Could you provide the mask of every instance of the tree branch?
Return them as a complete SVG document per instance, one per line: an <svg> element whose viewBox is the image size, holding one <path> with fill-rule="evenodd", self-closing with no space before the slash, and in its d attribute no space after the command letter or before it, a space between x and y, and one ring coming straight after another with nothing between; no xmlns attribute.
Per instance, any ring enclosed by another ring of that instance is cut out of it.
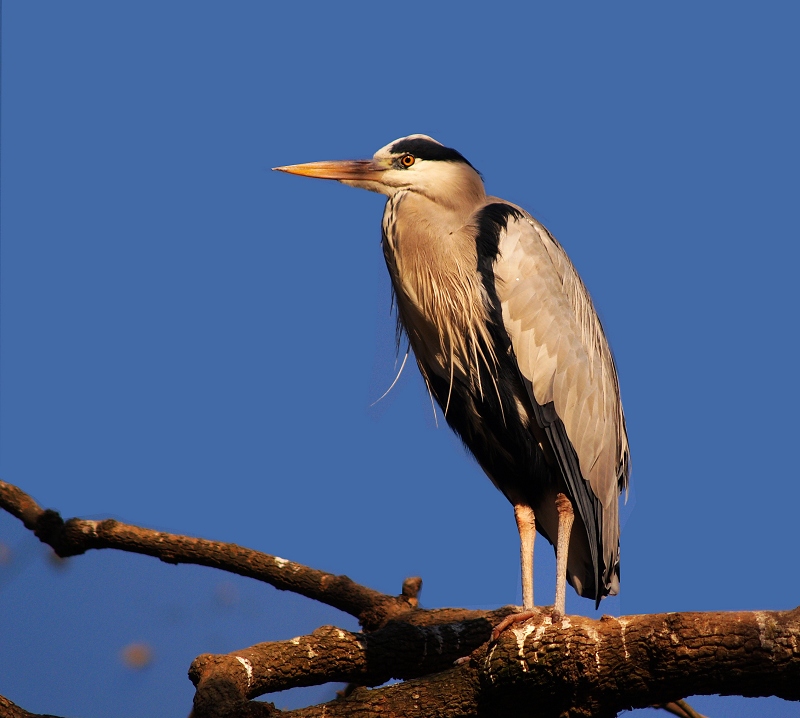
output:
<svg viewBox="0 0 800 718"><path fill-rule="evenodd" d="M352 634L329 626L288 642L262 644L224 656L200 656L189 673L197 688L195 705L196 717L232 715L248 705L247 698L288 687L336 680L375 686L389 678L407 679L403 684L372 690L358 689L347 699L284 714L283 718L347 715L394 716L402 705L401 714L427 716L530 715L530 706L535 705L537 716L615 716L622 710L659 704L679 716L696 715L680 697L699 694L774 695L791 700L800 700L800 609L788 612L658 614L596 620L571 615L555 623L545 611L538 617L505 631L496 643L480 646L467 661L451 669L452 659L488 637L503 611L449 624L416 626L396 621L371 634ZM426 622L436 620L435 611L419 612ZM213 706L213 712L204 713L204 706Z"/></svg>
<svg viewBox="0 0 800 718"><path fill-rule="evenodd" d="M21 708L0 694L0 718L59 718L55 716L40 714L33 714Z"/></svg>
<svg viewBox="0 0 800 718"><path fill-rule="evenodd" d="M286 641L263 643L224 655L202 654L193 663L188 674L200 693L211 683L216 691L221 683L228 683L240 698L251 698L292 687L318 685L330 682L348 682L363 686L377 686L393 678L406 679L423 676L449 669L456 660L468 654L486 642L496 624L516 608L509 606L490 612L447 609L414 612L371 633L356 634L331 626L320 627L311 634Z"/></svg>
<svg viewBox="0 0 800 718"><path fill-rule="evenodd" d="M41 508L30 496L16 486L0 481L0 507L16 517L44 543L49 544L60 557L76 556L92 549L113 549L152 556L166 563L203 565L261 581L281 590L288 590L336 608L357 618L365 628L378 628L392 618L402 615L416 606L416 592L422 582L414 578L404 586L404 596L390 596L358 584L346 576L338 576L230 543L219 542L150 530L111 519L96 521L74 518L64 521L57 511Z"/></svg>
<svg viewBox="0 0 800 718"><path fill-rule="evenodd" d="M472 716L529 716L533 705L538 718L588 717L609 718L624 710L657 704L682 718L698 715L680 698L697 694L774 696L800 701L800 608L786 612L660 614L595 620L576 616L554 619L546 608L529 621L511 626L493 643L489 641L493 627L516 608L508 606L491 612L456 609L423 610L416 606L421 579L406 579L401 596L390 596L359 585L344 576L337 576L232 544L153 531L115 521L63 520L56 511L44 510L22 490L0 480L0 507L15 516L62 557L76 555L91 549L110 548L153 556L165 562L205 565L249 577L315 599L358 617L367 632L357 634L329 626L289 641L259 644L227 655L202 655L194 661L189 674L196 686L194 718L221 718L235 715L292 718L399 715L442 718ZM331 682L346 681L362 686L340 701L284 713L252 698L286 688ZM34 716L0 697L0 717L27 718ZM391 678L404 679L401 684L371 689Z"/></svg>
<svg viewBox="0 0 800 718"><path fill-rule="evenodd" d="M535 695L538 707L554 714L568 706L573 715L613 716L622 709L669 703L688 695L709 694L753 696L776 696L790 700L800 700L800 609L782 612L733 612L661 614L615 618L607 616L598 621L573 615L553 624L549 617L509 630L487 654L482 670L494 696L493 704L513 716L516 694Z"/></svg>

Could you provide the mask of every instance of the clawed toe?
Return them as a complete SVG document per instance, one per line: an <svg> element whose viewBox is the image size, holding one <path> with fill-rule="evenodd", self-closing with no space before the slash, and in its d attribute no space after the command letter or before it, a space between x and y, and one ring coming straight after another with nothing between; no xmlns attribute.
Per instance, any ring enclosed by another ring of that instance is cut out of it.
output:
<svg viewBox="0 0 800 718"><path fill-rule="evenodd" d="M524 622L532 618L542 616L544 612L541 608L533 608L535 609L521 611L521 612L512 614L503 619L493 630L490 640L491 643L496 642L504 630L514 624Z"/></svg>

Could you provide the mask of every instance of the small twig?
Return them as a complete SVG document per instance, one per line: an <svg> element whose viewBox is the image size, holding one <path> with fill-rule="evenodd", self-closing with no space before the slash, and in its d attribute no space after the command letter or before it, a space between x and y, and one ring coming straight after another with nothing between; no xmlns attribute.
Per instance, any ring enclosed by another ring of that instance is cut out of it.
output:
<svg viewBox="0 0 800 718"><path fill-rule="evenodd" d="M402 588L401 595L406 598L411 606L417 607L419 602L418 599L422 586L422 577L409 577L404 580Z"/></svg>
<svg viewBox="0 0 800 718"><path fill-rule="evenodd" d="M152 556L171 564L193 564L206 566L262 581L282 590L288 590L329 605L358 618L366 629L378 628L393 618L416 608L415 578L403 596L389 596L356 583L346 576L334 575L281 558L229 543L219 542L156 531L113 520L93 521L74 518L64 521L56 511L41 508L30 496L16 486L0 481L0 507L17 518L43 542L51 546L58 556L65 557L82 554L88 550L108 548Z"/></svg>

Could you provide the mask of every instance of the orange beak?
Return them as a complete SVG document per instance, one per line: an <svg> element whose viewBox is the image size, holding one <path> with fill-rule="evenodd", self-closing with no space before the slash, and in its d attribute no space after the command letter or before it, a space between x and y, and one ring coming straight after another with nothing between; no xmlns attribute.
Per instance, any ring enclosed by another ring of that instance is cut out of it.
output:
<svg viewBox="0 0 800 718"><path fill-rule="evenodd" d="M325 161L277 167L272 169L291 174L317 178L337 180L375 181L380 180L384 172L388 169L388 165L378 160L357 160Z"/></svg>

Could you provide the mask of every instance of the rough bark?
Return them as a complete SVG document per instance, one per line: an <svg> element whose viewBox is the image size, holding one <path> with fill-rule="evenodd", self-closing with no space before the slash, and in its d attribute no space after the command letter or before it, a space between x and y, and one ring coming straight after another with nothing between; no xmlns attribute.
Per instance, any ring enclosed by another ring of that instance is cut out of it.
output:
<svg viewBox="0 0 800 718"><path fill-rule="evenodd" d="M93 548L112 548L155 556L169 563L197 563L247 576L318 600L359 617L365 632L355 633L328 626L292 640L258 644L226 655L201 655L191 664L190 677L196 687L193 717L265 716L333 718L337 716L416 716L427 718L472 716L611 717L626 709L659 705L680 716L691 716L691 709L678 700L687 695L712 694L779 697L800 701L800 608L784 612L677 613L592 619L577 616L555 617L545 608L532 619L512 625L491 642L492 628L517 609L508 606L491 612L456 609L424 610L416 605L421 579L406 579L400 596L388 596L337 576L231 544L157 532L115 521L62 520L56 512L42 509L22 490L0 481L0 506L18 518L61 556L77 555ZM284 713L253 698L291 687L313 685L342 680L358 686L342 700ZM27 718L33 715L0 697L0 718ZM391 678L404 682L374 689Z"/></svg>

